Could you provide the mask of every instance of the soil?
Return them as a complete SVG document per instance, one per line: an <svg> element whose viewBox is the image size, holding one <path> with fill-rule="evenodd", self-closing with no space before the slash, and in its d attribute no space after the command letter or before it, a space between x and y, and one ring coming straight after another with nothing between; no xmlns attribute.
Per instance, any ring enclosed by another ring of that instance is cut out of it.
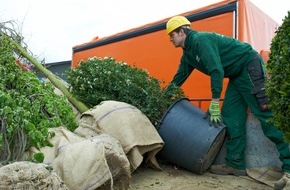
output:
<svg viewBox="0 0 290 190"><path fill-rule="evenodd" d="M157 171L142 165L139 168L133 172L131 181L130 190L214 190L266 190L271 190L274 188L267 185L261 183L247 176L240 177L231 175L216 175L209 172L208 171L201 175L197 174L185 169L179 168L171 164L165 163L160 163L160 165L163 170L161 171Z"/></svg>

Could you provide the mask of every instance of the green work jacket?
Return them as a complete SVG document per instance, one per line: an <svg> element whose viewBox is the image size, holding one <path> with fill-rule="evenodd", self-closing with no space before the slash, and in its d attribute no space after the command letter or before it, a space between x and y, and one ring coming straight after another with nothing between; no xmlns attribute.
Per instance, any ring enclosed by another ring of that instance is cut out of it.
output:
<svg viewBox="0 0 290 190"><path fill-rule="evenodd" d="M248 44L229 37L214 33L210 32L199 32L192 30L187 34L185 41L183 52L177 72L171 81L171 85L174 84L180 86L184 83L194 69L196 69L205 74L209 76L211 80L211 84L212 98L220 98L221 93L222 89L223 78L234 78L238 76L241 69L256 57L257 57L257 52Z"/></svg>

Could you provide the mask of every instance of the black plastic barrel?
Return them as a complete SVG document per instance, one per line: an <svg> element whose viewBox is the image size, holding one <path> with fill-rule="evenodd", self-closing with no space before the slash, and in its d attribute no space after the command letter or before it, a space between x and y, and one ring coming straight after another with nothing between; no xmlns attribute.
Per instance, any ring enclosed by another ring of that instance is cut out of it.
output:
<svg viewBox="0 0 290 190"><path fill-rule="evenodd" d="M216 128L214 126L210 126L207 120L203 118L204 112L199 108L195 106L186 98L182 98L173 103L173 105L167 110L157 128L159 134L165 143L163 149L157 154L161 159L165 160L198 174L203 174L209 168L221 149L225 136L225 126Z"/></svg>

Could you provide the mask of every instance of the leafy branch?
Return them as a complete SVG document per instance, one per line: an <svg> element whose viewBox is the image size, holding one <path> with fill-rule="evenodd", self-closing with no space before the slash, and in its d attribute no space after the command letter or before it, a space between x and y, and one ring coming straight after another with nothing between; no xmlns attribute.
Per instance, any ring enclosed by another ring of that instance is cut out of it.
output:
<svg viewBox="0 0 290 190"><path fill-rule="evenodd" d="M9 162L18 161L23 159L23 153L31 147L40 148L46 146L53 146L48 140L55 135L49 132L48 128L63 126L72 131L78 126L75 120L75 115L71 106L65 97L54 93L55 87L50 82L44 83L39 80L34 72L22 68L20 64L21 60L27 59L26 56L30 59L27 62L33 61L39 63L30 56L26 50L20 46L22 38L12 28L11 30L1 22L0 29L0 74L1 76L0 81L0 162L4 164ZM36 155L37 159L44 158L40 155Z"/></svg>

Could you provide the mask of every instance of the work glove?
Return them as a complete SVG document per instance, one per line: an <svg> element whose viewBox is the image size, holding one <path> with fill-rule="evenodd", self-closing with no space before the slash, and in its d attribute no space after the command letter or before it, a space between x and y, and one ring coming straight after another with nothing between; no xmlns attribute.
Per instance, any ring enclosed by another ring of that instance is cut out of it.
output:
<svg viewBox="0 0 290 190"><path fill-rule="evenodd" d="M214 127L221 127L222 125L222 120L220 115L219 102L217 101L211 101L210 105L207 112L205 113L204 118L204 119L208 119L209 121L210 126L214 125Z"/></svg>

